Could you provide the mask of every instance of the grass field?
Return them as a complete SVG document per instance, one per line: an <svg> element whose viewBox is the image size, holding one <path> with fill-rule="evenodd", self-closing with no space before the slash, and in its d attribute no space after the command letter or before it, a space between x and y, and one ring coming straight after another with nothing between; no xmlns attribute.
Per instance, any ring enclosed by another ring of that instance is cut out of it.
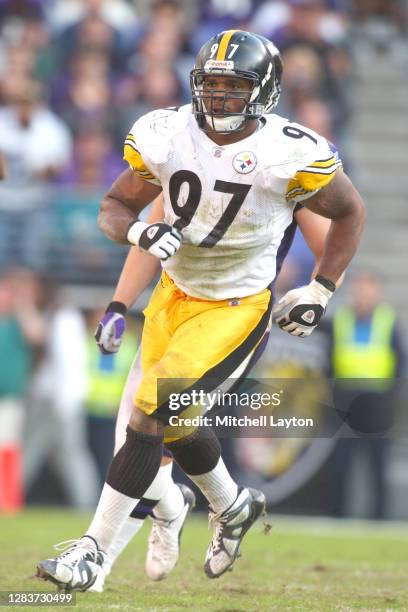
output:
<svg viewBox="0 0 408 612"><path fill-rule="evenodd" d="M255 527L243 544L243 555L232 572L215 581L208 580L202 570L203 557L210 538L206 520L198 515L190 519L185 529L181 559L176 569L168 579L160 583L149 582L142 572L148 525L123 554L111 574L104 594L78 593L75 610L169 611L184 610L224 612L249 611L345 611L364 610L371 612L379 610L408 611L408 527L373 525L314 520L291 520L280 517L269 519L273 526L268 535L262 533L261 525ZM89 516L45 508L26 512L14 517L0 516L0 590L54 590L51 584L34 579L36 561L51 555L53 543L80 535L88 525Z"/></svg>

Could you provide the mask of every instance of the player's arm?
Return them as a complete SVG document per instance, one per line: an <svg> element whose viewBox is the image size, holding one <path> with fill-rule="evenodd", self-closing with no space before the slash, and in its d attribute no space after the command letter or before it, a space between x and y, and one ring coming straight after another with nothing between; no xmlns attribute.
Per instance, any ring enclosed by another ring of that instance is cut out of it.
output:
<svg viewBox="0 0 408 612"><path fill-rule="evenodd" d="M298 226L304 238L307 245L315 258L315 263L311 278L314 279L317 274L324 252L325 241L331 224L331 220L316 214L303 206L295 211L294 215ZM344 272L341 277L336 282L336 289L340 287L344 279Z"/></svg>
<svg viewBox="0 0 408 612"><path fill-rule="evenodd" d="M310 335L316 327L325 311L329 300L333 294L339 281L352 258L357 248L363 227L365 214L362 200L357 191L342 170L337 170L332 180L313 195L303 200L303 205L310 211L322 217L331 221L322 246L319 238L311 241L316 250L322 248L321 258L317 265L316 275L309 285L297 288L286 293L273 308L273 315L274 319L282 329L293 335L304 337Z"/></svg>
<svg viewBox="0 0 408 612"><path fill-rule="evenodd" d="M119 176L102 200L98 220L99 227L110 239L121 244L129 244L137 246L142 250L164 261L176 253L181 244L181 234L174 228L165 222L147 223L138 219L138 214L161 192L161 188L138 175L133 169L128 169Z"/></svg>
<svg viewBox="0 0 408 612"><path fill-rule="evenodd" d="M144 290L150 285L160 268L159 259L139 250L137 247L132 247L129 252L124 264L111 302L108 306L104 315L97 327L95 337L98 347L103 354L111 354L119 350L125 329L125 316L129 308L133 305ZM147 220L148 224L153 224L162 220L164 216L162 193L154 201Z"/></svg>
<svg viewBox="0 0 408 612"><path fill-rule="evenodd" d="M122 173L116 180L103 198L101 203L98 220L98 224L100 228L106 235L110 239L121 244L130 244L127 236L130 225L137 220L140 213L144 208L158 196L162 188L143 179L135 172L129 168Z"/></svg>
<svg viewBox="0 0 408 612"><path fill-rule="evenodd" d="M113 297L113 301L122 302L128 309L132 306L141 294L150 284L159 271L160 267L160 263L158 259L142 251L135 247L131 247L122 269ZM162 193L155 200L153 204L147 220L148 224L153 224L162 221L164 216Z"/></svg>
<svg viewBox="0 0 408 612"><path fill-rule="evenodd" d="M315 213L331 221L324 244L323 253L316 273L335 284L344 272L355 253L360 239L364 224L365 214L364 206L361 197L346 174L341 170L337 170L333 180L314 195L302 202L305 207Z"/></svg>

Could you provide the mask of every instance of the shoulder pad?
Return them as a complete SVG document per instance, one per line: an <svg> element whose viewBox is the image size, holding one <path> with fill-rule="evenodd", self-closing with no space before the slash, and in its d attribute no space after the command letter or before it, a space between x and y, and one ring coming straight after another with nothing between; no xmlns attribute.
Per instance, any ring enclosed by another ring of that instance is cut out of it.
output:
<svg viewBox="0 0 408 612"><path fill-rule="evenodd" d="M138 148L144 159L148 158L155 164L163 163L167 160L171 147L171 141L174 136L184 130L187 124L189 115L191 112L190 105L186 105L178 109L174 108L156 110L146 114L135 122L130 131Z"/></svg>
<svg viewBox="0 0 408 612"><path fill-rule="evenodd" d="M287 119L273 114L265 116L267 123L265 132L265 136L269 143L268 149L270 153L265 160L267 166L273 167L274 174L281 178L292 178L299 171L307 167L315 161L328 159L333 155L327 140L312 130L294 122L291 122Z"/></svg>

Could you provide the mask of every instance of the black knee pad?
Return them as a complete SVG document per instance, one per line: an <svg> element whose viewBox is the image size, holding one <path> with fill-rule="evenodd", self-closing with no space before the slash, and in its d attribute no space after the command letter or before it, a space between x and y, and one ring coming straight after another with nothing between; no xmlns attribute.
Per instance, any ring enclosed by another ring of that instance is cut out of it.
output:
<svg viewBox="0 0 408 612"><path fill-rule="evenodd" d="M156 436L137 432L127 426L127 434L125 443L115 456L108 471L107 482L112 488L121 493L135 499L140 499L153 481L159 469L161 461L163 446L163 440L162 436Z"/></svg>
<svg viewBox="0 0 408 612"><path fill-rule="evenodd" d="M166 443L166 447L170 450L174 458L184 472L189 475L197 475L204 474L212 470L217 464L221 456L221 447L217 438L211 428L207 427L199 427L197 431L183 439L172 442Z"/></svg>

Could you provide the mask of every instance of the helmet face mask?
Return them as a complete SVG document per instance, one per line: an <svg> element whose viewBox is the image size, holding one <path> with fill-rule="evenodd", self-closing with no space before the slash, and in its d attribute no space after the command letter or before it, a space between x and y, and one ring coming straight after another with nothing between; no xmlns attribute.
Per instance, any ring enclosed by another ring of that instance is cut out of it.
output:
<svg viewBox="0 0 408 612"><path fill-rule="evenodd" d="M282 73L282 65L278 50L271 42L261 36L241 31L226 31L214 37L203 46L197 57L194 69L190 73L193 111L199 126L202 130L225 134L242 131L251 120L256 120L276 106L280 93L280 85ZM218 79L221 85L216 85ZM214 84L207 85L209 81ZM238 104L239 99L243 104Z"/></svg>
<svg viewBox="0 0 408 612"><path fill-rule="evenodd" d="M191 85L193 93L193 103L198 111L199 118L205 122L201 129L209 129L218 133L228 133L243 130L247 121L259 118L263 113L263 106L251 101L254 92L257 88L258 78L256 74L244 75L235 73L232 75L227 72L215 72L210 75L203 70L193 70L191 76ZM214 82L218 80L224 82L229 78L245 80L248 88L214 86L206 85L208 81Z"/></svg>

